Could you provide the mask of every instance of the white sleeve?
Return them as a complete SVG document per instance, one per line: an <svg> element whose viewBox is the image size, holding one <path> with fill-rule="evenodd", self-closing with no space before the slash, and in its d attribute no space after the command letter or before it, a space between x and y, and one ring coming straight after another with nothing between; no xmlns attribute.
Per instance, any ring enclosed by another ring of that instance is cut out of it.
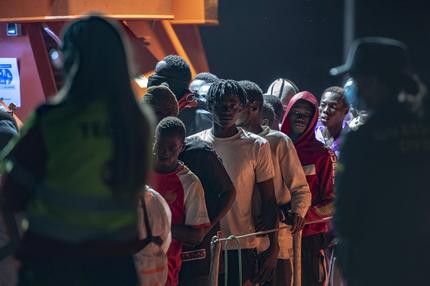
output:
<svg viewBox="0 0 430 286"><path fill-rule="evenodd" d="M255 172L256 178L256 182L259 183L266 181L273 178L274 176L274 169L272 159L271 151L269 143L265 140L266 141L258 146L256 167Z"/></svg>
<svg viewBox="0 0 430 286"><path fill-rule="evenodd" d="M279 155L281 170L283 181L286 186L291 193L291 199L292 211L298 214L304 218L311 203L311 193L303 169L302 165L298 157L295 147L291 140L283 140L282 150L280 150Z"/></svg>
<svg viewBox="0 0 430 286"><path fill-rule="evenodd" d="M193 174L190 184L184 186L185 198L185 225L196 227L204 227L210 225L210 221L208 217L203 187L199 179Z"/></svg>

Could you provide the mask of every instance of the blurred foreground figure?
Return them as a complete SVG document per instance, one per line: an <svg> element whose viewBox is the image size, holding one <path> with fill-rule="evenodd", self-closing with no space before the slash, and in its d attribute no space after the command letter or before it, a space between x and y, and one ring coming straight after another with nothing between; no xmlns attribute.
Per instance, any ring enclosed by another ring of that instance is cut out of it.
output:
<svg viewBox="0 0 430 286"><path fill-rule="evenodd" d="M138 193L144 189L149 160L152 134L150 123L139 107L131 88L126 45L118 24L98 16L85 16L68 25L63 36L64 69L66 82L64 87L52 102L40 106L24 125L21 138L10 143L3 153L3 169L5 173L2 190L3 200L2 209L14 212L25 211L28 217L29 225L18 250L17 256L22 262L19 285L137 285L137 280L132 254L141 247L136 231L137 217L136 210Z"/></svg>
<svg viewBox="0 0 430 286"><path fill-rule="evenodd" d="M8 218L0 207L0 286L13 286L17 285L17 278L18 266L19 264L13 256L14 244L14 231L8 228L8 220L15 224L13 216ZM19 135L18 126L10 112L6 110L0 102L0 151L3 150L10 140ZM15 231L15 235L18 236L18 235Z"/></svg>
<svg viewBox="0 0 430 286"><path fill-rule="evenodd" d="M339 258L348 286L363 285L427 285L429 282L427 266L430 253L430 211L428 204L430 197L428 179L428 163L430 159L430 128L428 115L413 113L406 101L401 101L405 94L412 98L418 91L418 85L410 73L406 48L404 44L395 40L383 38L363 38L354 42L350 50L346 64L331 70L332 75L350 73L356 85L356 93L350 94L348 100L359 109L366 108L369 112L368 122L356 131L348 133L341 153L338 171L335 228L340 239Z"/></svg>

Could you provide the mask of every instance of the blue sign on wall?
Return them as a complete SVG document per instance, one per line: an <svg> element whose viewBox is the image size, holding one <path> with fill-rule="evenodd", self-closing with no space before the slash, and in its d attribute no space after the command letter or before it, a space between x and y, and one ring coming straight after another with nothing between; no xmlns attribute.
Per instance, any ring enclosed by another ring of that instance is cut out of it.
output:
<svg viewBox="0 0 430 286"><path fill-rule="evenodd" d="M8 105L12 103L19 108L21 105L20 80L17 62L17 58L0 58L0 98Z"/></svg>

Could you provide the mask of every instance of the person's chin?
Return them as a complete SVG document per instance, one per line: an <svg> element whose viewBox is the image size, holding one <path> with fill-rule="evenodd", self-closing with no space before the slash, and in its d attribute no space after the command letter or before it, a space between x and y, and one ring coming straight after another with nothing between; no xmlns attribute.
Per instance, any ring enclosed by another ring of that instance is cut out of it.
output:
<svg viewBox="0 0 430 286"><path fill-rule="evenodd" d="M298 132L302 132L304 131L306 127L305 124L297 123L295 123L295 130L300 131Z"/></svg>
<svg viewBox="0 0 430 286"><path fill-rule="evenodd" d="M223 119L218 121L220 126L224 128L232 127L232 126L236 124L237 123L230 119Z"/></svg>
<svg viewBox="0 0 430 286"><path fill-rule="evenodd" d="M326 125L328 121L329 118L327 117L320 117L319 120L322 124Z"/></svg>
<svg viewBox="0 0 430 286"><path fill-rule="evenodd" d="M172 164L169 162L161 161L163 162L157 162L156 164L157 168L165 170L166 169L170 169L172 168Z"/></svg>

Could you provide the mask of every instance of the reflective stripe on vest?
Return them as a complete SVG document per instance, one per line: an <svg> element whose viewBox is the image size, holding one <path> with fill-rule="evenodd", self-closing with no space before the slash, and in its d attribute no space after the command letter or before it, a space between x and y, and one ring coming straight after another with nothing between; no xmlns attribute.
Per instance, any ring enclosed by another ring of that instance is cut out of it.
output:
<svg viewBox="0 0 430 286"><path fill-rule="evenodd" d="M52 238L70 242L77 242L85 240L101 239L126 240L135 237L137 233L136 228L136 204L133 200L123 201L112 196L106 197L92 197L90 193L86 195L80 194L74 195L45 187L38 184L32 174L12 158L8 158L7 166L6 170L16 183L35 194L31 199L28 211L29 231Z"/></svg>

